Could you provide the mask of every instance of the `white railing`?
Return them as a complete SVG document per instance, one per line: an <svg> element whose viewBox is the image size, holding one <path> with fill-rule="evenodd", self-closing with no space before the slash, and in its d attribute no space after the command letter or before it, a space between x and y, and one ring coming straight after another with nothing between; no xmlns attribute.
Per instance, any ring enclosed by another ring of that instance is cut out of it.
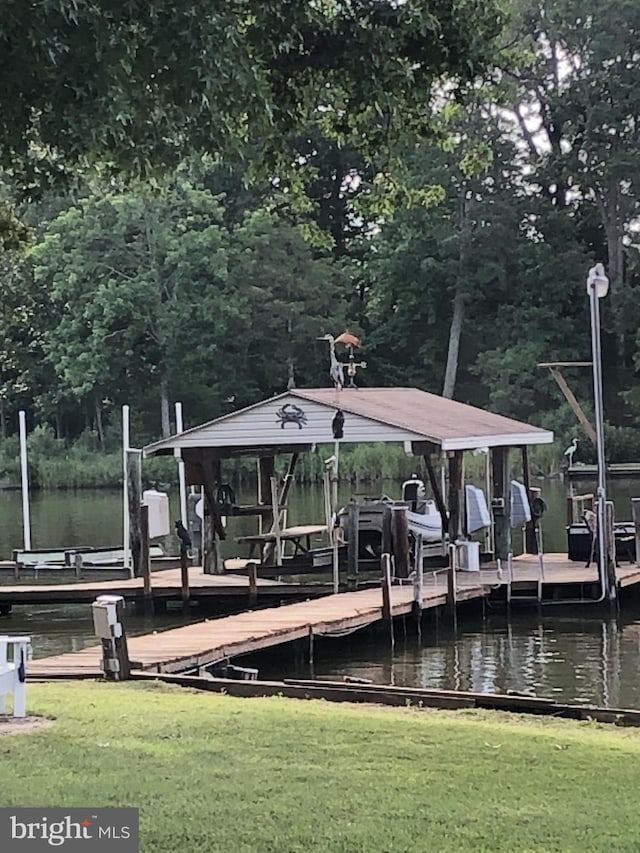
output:
<svg viewBox="0 0 640 853"><path fill-rule="evenodd" d="M7 694L13 694L13 717L26 717L26 668L31 646L31 638L26 636L18 636L0 635L0 714L4 714L6 710L6 698ZM11 658L9 656L9 647L13 648Z"/></svg>

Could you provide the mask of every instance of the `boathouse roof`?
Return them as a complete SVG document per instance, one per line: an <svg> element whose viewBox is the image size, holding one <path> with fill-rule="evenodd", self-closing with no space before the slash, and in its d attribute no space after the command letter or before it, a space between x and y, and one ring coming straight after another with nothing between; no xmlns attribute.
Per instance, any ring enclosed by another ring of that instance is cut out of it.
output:
<svg viewBox="0 0 640 853"><path fill-rule="evenodd" d="M421 453L419 445L428 442L438 445L444 450L467 450L486 447L533 445L553 442L552 432L469 405L413 388L365 388L336 390L332 388L294 389L144 447L145 456L173 454L175 450L215 449L220 457L312 449L312 445L334 442L333 421L339 409L344 415L342 443L381 442L403 442L406 449Z"/></svg>

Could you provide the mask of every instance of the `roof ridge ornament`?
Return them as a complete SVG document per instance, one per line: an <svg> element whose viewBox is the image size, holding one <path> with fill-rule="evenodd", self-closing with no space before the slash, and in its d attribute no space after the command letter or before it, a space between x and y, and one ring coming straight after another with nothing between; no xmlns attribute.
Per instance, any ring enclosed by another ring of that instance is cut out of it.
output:
<svg viewBox="0 0 640 853"><path fill-rule="evenodd" d="M335 388L339 391L346 387L352 389L358 389L355 380L358 368L367 368L367 362L355 362L354 347L360 348L362 343L360 338L346 330L336 338L329 333L317 339L329 341L330 363L330 376ZM347 363L338 360L335 347L338 343L342 344L350 350ZM345 385L345 367L349 383Z"/></svg>

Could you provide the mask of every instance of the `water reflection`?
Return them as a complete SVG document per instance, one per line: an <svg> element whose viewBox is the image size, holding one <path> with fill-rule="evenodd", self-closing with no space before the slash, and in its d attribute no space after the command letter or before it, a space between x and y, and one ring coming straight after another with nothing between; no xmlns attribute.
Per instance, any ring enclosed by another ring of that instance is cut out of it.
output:
<svg viewBox="0 0 640 853"><path fill-rule="evenodd" d="M408 627L408 638L397 637L393 654L383 640L350 642L348 651L343 643L338 650L325 643L315 658L314 672L316 677L341 679L345 676L367 678L376 682L416 687L491 692L512 691L584 704L595 704L613 707L640 707L640 621L620 621L587 616L542 615L519 613L509 619L499 616L468 622L455 633L442 624L423 632L421 645ZM309 674L299 663L283 667L282 660L264 664L260 673L266 677L285 674L299 676Z"/></svg>

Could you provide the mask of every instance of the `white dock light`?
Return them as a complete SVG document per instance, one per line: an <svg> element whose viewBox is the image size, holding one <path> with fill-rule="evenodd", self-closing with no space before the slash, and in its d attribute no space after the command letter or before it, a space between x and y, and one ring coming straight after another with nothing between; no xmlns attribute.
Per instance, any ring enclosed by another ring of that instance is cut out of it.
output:
<svg viewBox="0 0 640 853"><path fill-rule="evenodd" d="M591 294L592 290L595 290L595 294L599 300L608 294L609 286L609 279L606 275L603 263L599 263L590 269L587 280L587 293Z"/></svg>

